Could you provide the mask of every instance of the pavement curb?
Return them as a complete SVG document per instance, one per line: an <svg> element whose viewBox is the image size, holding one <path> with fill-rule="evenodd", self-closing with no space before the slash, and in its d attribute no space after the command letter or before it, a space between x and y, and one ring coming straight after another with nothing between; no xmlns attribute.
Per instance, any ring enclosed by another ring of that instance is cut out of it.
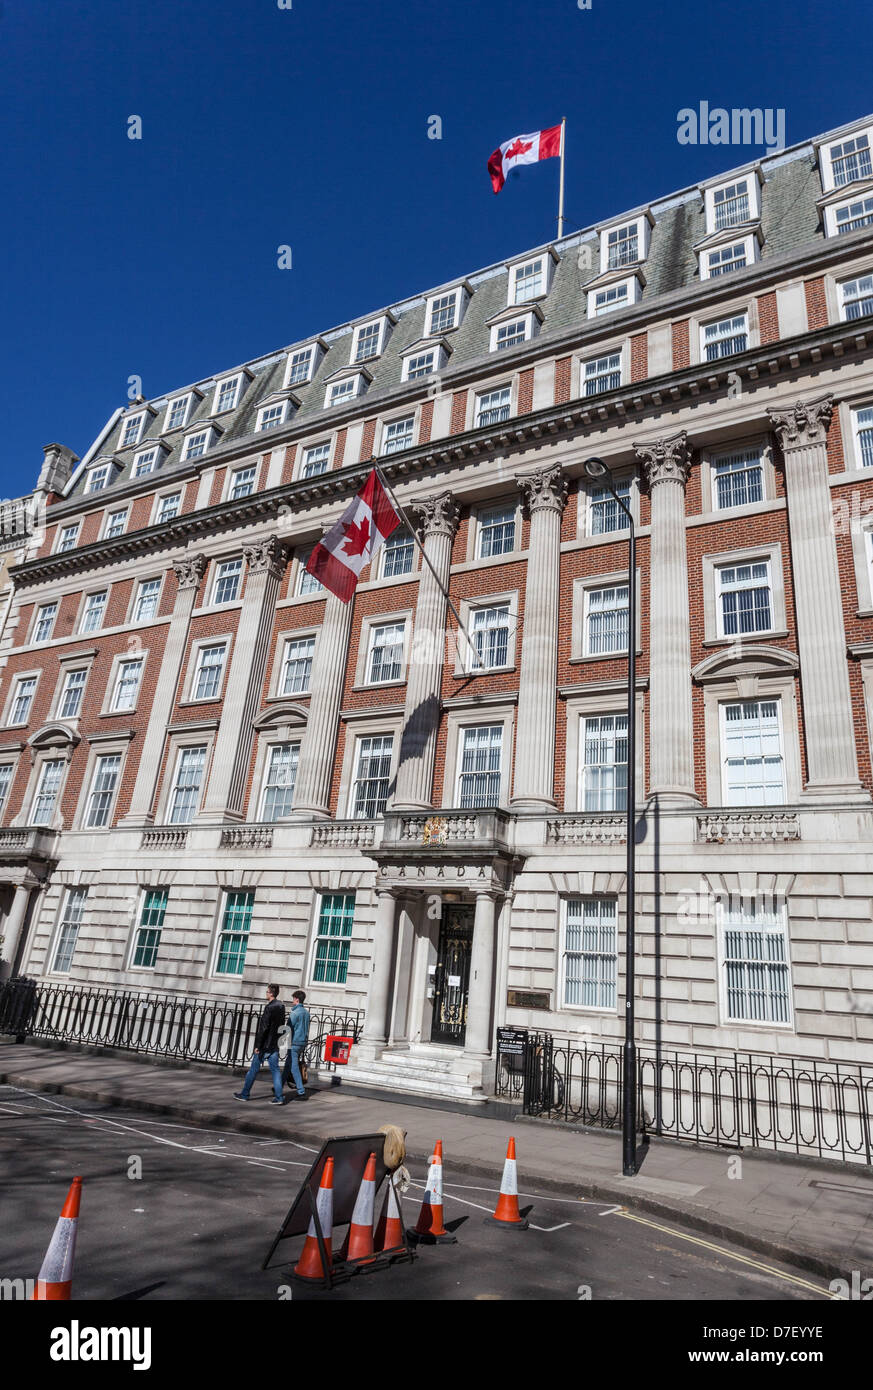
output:
<svg viewBox="0 0 873 1390"><path fill-rule="evenodd" d="M573 1183L534 1171L521 1162L520 1185L539 1188L543 1193L575 1198L586 1197L668 1220L678 1221L696 1231L728 1241L797 1269L813 1273L830 1280L844 1277L844 1267L813 1248L795 1245L789 1246L729 1223L701 1215L695 1207L613 1186L607 1181L583 1181ZM94 1101L117 1109L136 1109L146 1113L172 1116L202 1128L217 1128L271 1138L286 1137L270 1117L261 1120L164 1101L159 1102L137 1097L135 1101L130 1097L98 1085L39 1081L7 1070L0 1072L0 1083L49 1094ZM470 1159L450 1159L448 1166L451 1171L467 1176L495 1179L500 1165L489 1165ZM331 1136L318 1129L298 1131L295 1139L319 1142ZM428 1167L430 1151L416 1152L408 1149L407 1158Z"/></svg>

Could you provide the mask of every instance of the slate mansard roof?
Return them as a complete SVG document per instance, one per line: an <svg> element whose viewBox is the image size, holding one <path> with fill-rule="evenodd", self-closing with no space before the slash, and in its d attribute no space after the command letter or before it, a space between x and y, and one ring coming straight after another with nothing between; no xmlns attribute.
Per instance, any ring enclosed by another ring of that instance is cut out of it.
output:
<svg viewBox="0 0 873 1390"><path fill-rule="evenodd" d="M365 393L349 402L357 417L377 411L379 400L401 388L404 353L427 334L426 309L428 298L464 284L471 293L460 325L445 335L451 350L443 374L451 377L460 366L482 359L484 376L511 367L519 349L508 349L489 361L490 319L507 308L508 265L551 251L556 262L549 294L536 302L543 318L536 343L547 353L549 339L586 324L586 288L601 277L600 229L648 214L653 225L646 259L626 271L641 270L644 280L638 311L674 291L692 288L701 281L696 247L708 236L702 183L604 220L557 242L549 243L309 338L150 400L131 403L89 450L65 491L68 503L78 499L85 490L88 470L98 462L113 459L112 486L131 479L135 456L152 444L162 444L165 452L159 471L163 479L180 463L184 438L198 427L218 426L206 459L218 445L249 444L253 453L276 446L286 429L257 432L258 411L275 392L281 400L288 354L317 341L326 347L310 382L290 388L290 401L299 403L286 420L294 434L328 432L347 421L347 407L325 407L326 386L335 373L350 369L354 328L387 314L395 323L380 356L360 364L372 378ZM729 183L735 175L760 173L760 261L754 269L766 268L767 261L826 241L818 201L822 193L817 146L826 140L864 126L862 120L781 152L753 160L705 181L705 185ZM215 383L242 372L242 385L235 410L215 415ZM164 432L168 401L194 391L185 428ZM145 409L146 423L135 446L120 447L125 420ZM605 335L630 312L621 308L602 319ZM738 288L746 271L738 270L728 277ZM409 383L408 391L427 386L427 379ZM519 317L531 304L517 305ZM727 278L715 282L714 288L727 285Z"/></svg>

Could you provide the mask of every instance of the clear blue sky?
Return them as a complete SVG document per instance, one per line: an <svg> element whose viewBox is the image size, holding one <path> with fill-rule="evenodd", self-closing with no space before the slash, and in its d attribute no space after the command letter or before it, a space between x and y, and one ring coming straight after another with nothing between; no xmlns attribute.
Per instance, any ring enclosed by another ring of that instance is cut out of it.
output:
<svg viewBox="0 0 873 1390"><path fill-rule="evenodd" d="M3 221L2 384L4 408L1 496L30 491L47 442L58 440L82 455L137 373L149 398L543 242L555 234L558 161L521 170L495 198L484 166L502 140L567 119L568 232L743 162L763 150L677 143L677 111L706 99L712 106L785 108L788 145L864 114L873 107L869 80L873 18L863 0L731 0L730 4L593 0L589 11L568 0L298 0L288 10L273 0L0 0ZM277 247L292 247L293 270L277 268ZM443 119L443 139L426 138L430 115ZM128 140L128 117L142 117L143 139Z"/></svg>

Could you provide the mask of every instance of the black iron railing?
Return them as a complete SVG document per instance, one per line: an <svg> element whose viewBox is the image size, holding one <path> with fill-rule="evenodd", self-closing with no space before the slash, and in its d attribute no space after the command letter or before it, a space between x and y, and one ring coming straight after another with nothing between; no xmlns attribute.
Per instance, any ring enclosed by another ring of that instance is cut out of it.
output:
<svg viewBox="0 0 873 1390"><path fill-rule="evenodd" d="M767 1057L736 1053L708 1055L663 1050L638 1052L638 1120L639 1132L733 1148L749 1146L873 1164L873 1067L812 1059ZM498 1055L496 1093L520 1101L524 1112L604 1128L621 1128L622 1049L555 1038L549 1033L530 1032L519 1055Z"/></svg>
<svg viewBox="0 0 873 1390"><path fill-rule="evenodd" d="M0 1033L122 1049L184 1061L202 1061L230 1067L246 1065L251 1058L263 1001L128 991L94 985L41 984L18 978L0 986ZM359 1038L363 1023L363 1009L310 1007L310 1039L304 1054L309 1065L334 1070L332 1065L322 1061L325 1037L332 1032Z"/></svg>

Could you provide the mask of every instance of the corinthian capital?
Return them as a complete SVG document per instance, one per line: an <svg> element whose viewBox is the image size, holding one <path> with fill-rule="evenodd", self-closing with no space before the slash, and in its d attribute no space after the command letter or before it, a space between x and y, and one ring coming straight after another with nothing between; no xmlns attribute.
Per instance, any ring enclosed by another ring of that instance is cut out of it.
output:
<svg viewBox="0 0 873 1390"><path fill-rule="evenodd" d="M563 510L567 495L567 482L560 465L553 465L539 468L528 474L516 476L515 481L522 492L531 513L540 510L555 510L560 514Z"/></svg>
<svg viewBox="0 0 873 1390"><path fill-rule="evenodd" d="M834 397L829 394L810 400L799 400L786 411L772 410L768 411L772 427L778 438L781 448L785 450L826 443L828 429L833 411Z"/></svg>
<svg viewBox="0 0 873 1390"><path fill-rule="evenodd" d="M276 537L272 536L243 545L243 555L251 574L267 572L278 578L282 576L286 560L285 548Z"/></svg>
<svg viewBox="0 0 873 1390"><path fill-rule="evenodd" d="M679 482L684 489L687 482L690 470L691 449L685 430L674 435L653 442L635 445L635 451L644 469L650 488L659 483L666 482Z"/></svg>
<svg viewBox="0 0 873 1390"><path fill-rule="evenodd" d="M458 528L460 512L452 494L448 491L423 500L415 504L412 509L415 515L418 528L422 536L441 534L454 538Z"/></svg>
<svg viewBox="0 0 873 1390"><path fill-rule="evenodd" d="M179 590L198 587L201 580L207 564L206 557L202 554L185 556L173 562L173 567L176 577Z"/></svg>

